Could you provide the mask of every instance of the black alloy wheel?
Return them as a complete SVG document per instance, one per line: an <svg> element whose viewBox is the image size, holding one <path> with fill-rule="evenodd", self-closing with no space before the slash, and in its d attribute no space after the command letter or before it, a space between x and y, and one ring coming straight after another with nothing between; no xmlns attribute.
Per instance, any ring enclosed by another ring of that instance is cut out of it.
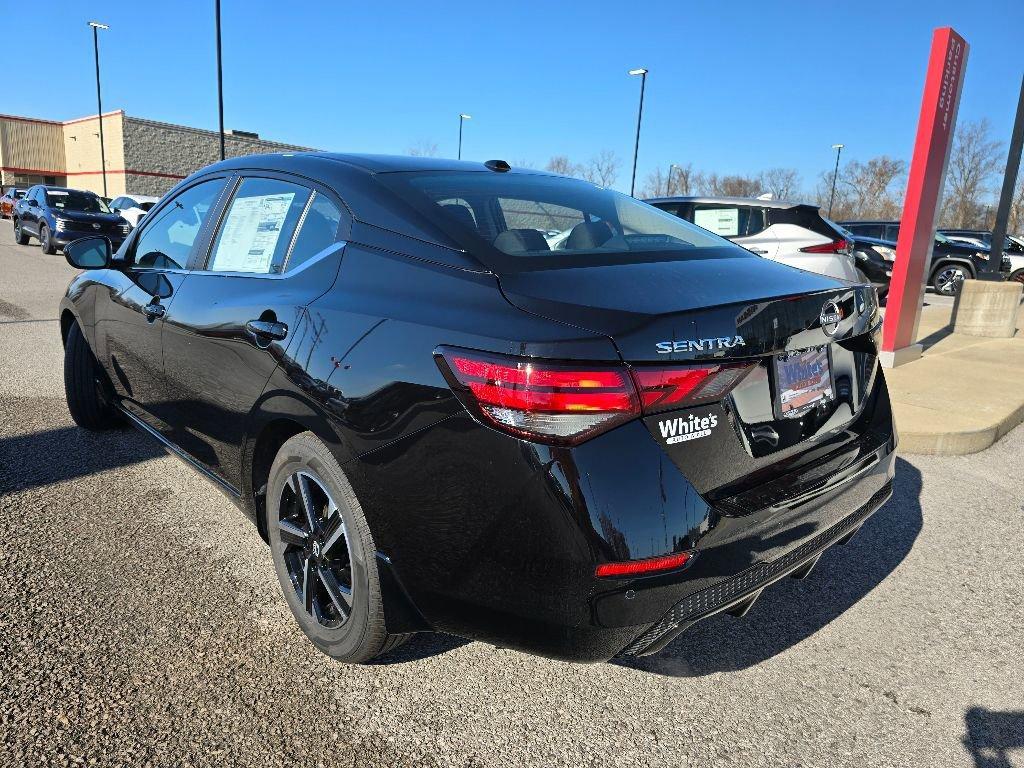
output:
<svg viewBox="0 0 1024 768"><path fill-rule="evenodd" d="M932 278L932 286L937 293L947 296L954 296L959 292L965 279L969 279L972 277L964 267L953 264L948 264L939 267L935 271Z"/></svg>
<svg viewBox="0 0 1024 768"><path fill-rule="evenodd" d="M56 250L52 241L49 227L43 223L40 228L40 234L39 238L41 251L48 255L55 254Z"/></svg>
<svg viewBox="0 0 1024 768"><path fill-rule="evenodd" d="M285 544L284 559L292 585L306 613L322 626L332 629L342 626L351 616L353 601L352 556L345 522L328 490L315 475L307 471L297 471L290 475L285 484L279 506L279 528L281 541Z"/></svg>
<svg viewBox="0 0 1024 768"><path fill-rule="evenodd" d="M28 236L23 229L21 220L16 218L14 221L14 236L15 240L18 245L27 245L29 240Z"/></svg>
<svg viewBox="0 0 1024 768"><path fill-rule="evenodd" d="M347 663L365 663L396 648L412 634L388 632L377 560L377 548L361 506L347 477L328 446L310 431L293 436L281 446L270 470L267 486L267 534L277 576L290 609L303 633L324 653Z"/></svg>

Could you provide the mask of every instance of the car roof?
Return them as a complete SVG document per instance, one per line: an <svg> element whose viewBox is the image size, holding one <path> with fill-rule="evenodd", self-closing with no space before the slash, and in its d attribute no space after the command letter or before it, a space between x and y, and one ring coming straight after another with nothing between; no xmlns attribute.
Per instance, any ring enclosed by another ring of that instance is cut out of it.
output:
<svg viewBox="0 0 1024 768"><path fill-rule="evenodd" d="M643 201L650 204L665 203L693 202L698 203L710 203L739 204L778 209L788 209L802 206L811 207L817 210L819 206L812 204L795 201L773 200L754 198L723 196L671 196L667 197L649 198Z"/></svg>
<svg viewBox="0 0 1024 768"><path fill-rule="evenodd" d="M242 156L219 162L205 170L216 168L237 169L262 167L285 170L288 166L320 165L326 169L337 164L370 174L398 172L449 171L465 171L496 172L486 166L484 162L427 157L371 154L312 152L285 152ZM509 172L539 175L558 175L534 169L511 168Z"/></svg>

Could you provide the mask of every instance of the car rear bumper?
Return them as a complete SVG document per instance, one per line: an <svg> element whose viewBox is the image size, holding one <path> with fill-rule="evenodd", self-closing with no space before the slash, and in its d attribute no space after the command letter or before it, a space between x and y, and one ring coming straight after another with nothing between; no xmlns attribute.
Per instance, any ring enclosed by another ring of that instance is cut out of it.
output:
<svg viewBox="0 0 1024 768"><path fill-rule="evenodd" d="M551 657L579 661L603 661L618 655L651 653L698 619L747 601L775 579L801 568L862 523L891 494L896 442L884 379L878 375L873 396L849 430L858 436L824 452L819 445L817 458L740 493L709 503L677 468L641 421L632 422L573 448L548 448L497 433L462 413L345 464L345 469L368 518L378 550L387 557L424 625L397 630L431 629ZM594 569L601 562L642 558L691 549L698 553L685 569L641 578L597 578Z"/></svg>

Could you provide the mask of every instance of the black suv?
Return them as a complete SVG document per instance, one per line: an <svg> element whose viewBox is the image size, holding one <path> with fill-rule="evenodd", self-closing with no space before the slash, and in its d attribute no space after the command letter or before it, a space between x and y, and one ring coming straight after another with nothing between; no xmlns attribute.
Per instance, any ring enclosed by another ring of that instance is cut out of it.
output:
<svg viewBox="0 0 1024 768"><path fill-rule="evenodd" d="M928 283L936 292L945 295L954 295L958 293L964 280L975 278L979 272L986 269L989 258L989 249L952 240L941 232L937 232L934 239ZM844 228L856 235L884 241L895 252L900 223L896 221L848 221L839 223ZM1001 261L999 272L1009 275L1012 263L1004 256Z"/></svg>
<svg viewBox="0 0 1024 768"><path fill-rule="evenodd" d="M49 255L77 239L94 235L101 235L107 238L116 249L125 238L130 228L128 222L119 215L112 212L104 201L93 192L59 187L38 185L29 189L24 198L18 201L14 209L14 236L18 245L28 245L30 236L37 238L43 251Z"/></svg>
<svg viewBox="0 0 1024 768"><path fill-rule="evenodd" d="M787 575L805 576L828 546L846 541L891 494L896 436L876 345L881 320L873 290L765 260L703 229L627 196L581 181L507 165L418 158L297 153L242 157L213 165L184 180L148 213L114 258L104 237L68 245L66 259L86 272L74 278L59 308L68 407L79 426L103 430L125 420L157 439L234 499L268 541L283 593L299 625L320 649L346 662L365 662L419 631L440 631L556 657L589 661L656 651L694 622L721 611L745 612L766 586ZM547 238L569 231L556 250Z"/></svg>

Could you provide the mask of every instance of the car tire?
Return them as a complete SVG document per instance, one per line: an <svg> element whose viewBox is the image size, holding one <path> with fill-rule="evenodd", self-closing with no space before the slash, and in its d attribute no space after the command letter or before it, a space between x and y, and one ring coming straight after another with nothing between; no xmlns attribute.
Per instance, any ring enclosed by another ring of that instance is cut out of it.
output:
<svg viewBox="0 0 1024 768"><path fill-rule="evenodd" d="M954 296L958 294L964 280L975 277L968 268L962 265L954 263L939 264L933 271L929 283L936 293L946 296Z"/></svg>
<svg viewBox="0 0 1024 768"><path fill-rule="evenodd" d="M120 420L107 395L110 389L103 371L92 352L77 323L72 323L65 345L64 377L66 400L71 417L78 426L91 431L100 431L117 426Z"/></svg>
<svg viewBox="0 0 1024 768"><path fill-rule="evenodd" d="M40 247L44 254L51 255L56 254L56 249L51 236L49 228L45 223L40 226L40 232L39 237Z"/></svg>
<svg viewBox="0 0 1024 768"><path fill-rule="evenodd" d="M291 437L280 449L272 465L267 486L267 528L275 569L286 600L303 633L324 653L343 662L360 664L392 651L412 635L388 633L385 622L383 599L377 567L376 547L365 516L351 486L329 448L310 431Z"/></svg>
<svg viewBox="0 0 1024 768"><path fill-rule="evenodd" d="M1021 283L1024 283L1024 269L1020 269L1011 273L1008 279L1010 281Z"/></svg>
<svg viewBox="0 0 1024 768"><path fill-rule="evenodd" d="M14 219L14 236L15 242L19 245L28 245L29 241L29 235L23 230L20 219Z"/></svg>

